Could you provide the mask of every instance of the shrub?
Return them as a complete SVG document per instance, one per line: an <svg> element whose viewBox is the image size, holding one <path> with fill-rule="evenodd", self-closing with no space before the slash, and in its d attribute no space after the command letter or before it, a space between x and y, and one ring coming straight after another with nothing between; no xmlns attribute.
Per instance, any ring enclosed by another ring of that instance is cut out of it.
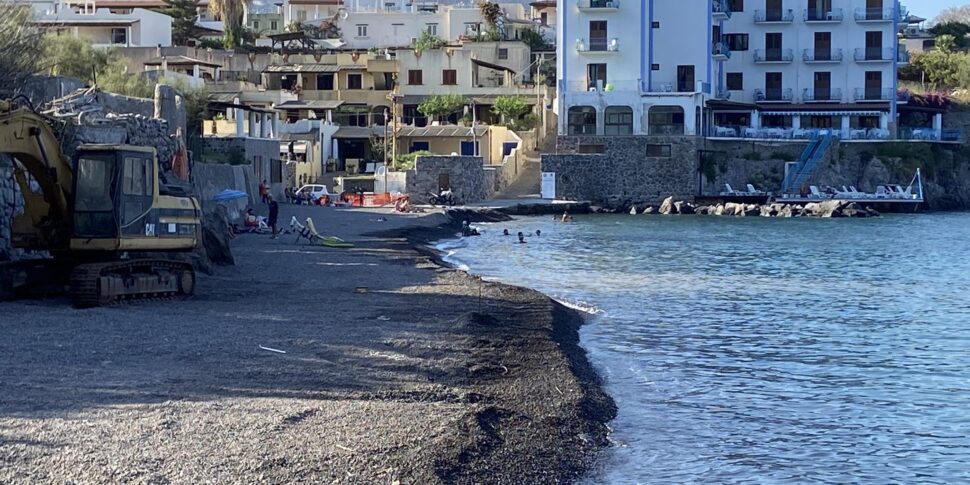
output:
<svg viewBox="0 0 970 485"><path fill-rule="evenodd" d="M796 157L792 154L788 152L783 151L775 151L771 153L771 159L786 161L795 161Z"/></svg>
<svg viewBox="0 0 970 485"><path fill-rule="evenodd" d="M756 151L751 151L744 154L743 158L750 161L758 161L762 160L762 157L760 152Z"/></svg>

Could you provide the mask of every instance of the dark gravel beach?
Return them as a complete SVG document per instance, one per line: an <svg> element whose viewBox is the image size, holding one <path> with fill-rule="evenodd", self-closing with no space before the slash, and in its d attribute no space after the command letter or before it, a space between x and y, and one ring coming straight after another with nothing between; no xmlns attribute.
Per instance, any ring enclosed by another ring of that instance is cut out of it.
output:
<svg viewBox="0 0 970 485"><path fill-rule="evenodd" d="M533 291L487 282L435 263L433 255L413 248L421 239L457 230L450 218L440 214L400 216L387 213L284 206L281 219L313 217L322 234L341 236L357 245L352 249L331 249L294 243L295 236L240 235L233 243L237 266L219 268L214 276L201 278L196 297L182 301L151 302L79 311L62 299L0 303L0 483L512 483L569 482L590 466L606 442L606 422L616 414L612 400L604 394L577 340L582 316Z"/></svg>

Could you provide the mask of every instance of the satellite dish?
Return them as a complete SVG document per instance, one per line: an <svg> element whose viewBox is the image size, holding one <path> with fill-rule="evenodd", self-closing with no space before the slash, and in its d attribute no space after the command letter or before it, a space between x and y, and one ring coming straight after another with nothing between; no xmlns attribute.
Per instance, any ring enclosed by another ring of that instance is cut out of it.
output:
<svg viewBox="0 0 970 485"><path fill-rule="evenodd" d="M340 9L338 14L340 19L343 20L347 20L349 17L349 13L347 9Z"/></svg>

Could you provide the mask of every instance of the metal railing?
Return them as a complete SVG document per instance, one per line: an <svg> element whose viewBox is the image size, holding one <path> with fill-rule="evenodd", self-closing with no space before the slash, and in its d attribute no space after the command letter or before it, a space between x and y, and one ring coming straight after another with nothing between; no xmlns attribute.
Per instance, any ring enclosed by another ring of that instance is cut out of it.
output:
<svg viewBox="0 0 970 485"><path fill-rule="evenodd" d="M584 10L607 9L618 9L620 5L620 0L578 0L577 4L579 9Z"/></svg>
<svg viewBox="0 0 970 485"><path fill-rule="evenodd" d="M856 88L854 91L854 101L890 101L894 99L895 95L893 88Z"/></svg>
<svg viewBox="0 0 970 485"><path fill-rule="evenodd" d="M827 11L823 9L810 9L805 9L803 17L805 22L839 22L843 21L844 17L843 9L839 8L832 9Z"/></svg>
<svg viewBox="0 0 970 485"><path fill-rule="evenodd" d="M884 22L893 20L894 12L895 9L891 8L856 8L854 17L857 22Z"/></svg>
<svg viewBox="0 0 970 485"><path fill-rule="evenodd" d="M843 58L843 50L840 48L828 48L824 49L818 48L813 49L805 49L803 52L803 58L804 62L842 62Z"/></svg>
<svg viewBox="0 0 970 485"><path fill-rule="evenodd" d="M769 88L765 89L754 89L754 99L758 102L791 102L793 99L792 89L788 88Z"/></svg>
<svg viewBox="0 0 970 485"><path fill-rule="evenodd" d="M894 48L870 47L866 47L864 48L856 48L854 56L856 62L888 62L893 60Z"/></svg>
<svg viewBox="0 0 970 485"><path fill-rule="evenodd" d="M790 9L771 9L767 10L754 10L754 23L792 23L794 20L794 10Z"/></svg>
<svg viewBox="0 0 970 485"><path fill-rule="evenodd" d="M754 51L754 62L758 63L777 62L793 62L793 53L791 49L772 48L774 49L758 49Z"/></svg>
<svg viewBox="0 0 970 485"><path fill-rule="evenodd" d="M640 82L635 80L609 80L605 81L597 80L583 80L581 81L569 81L565 83L566 88L571 92L601 92L605 93L614 92L639 92L640 88Z"/></svg>
<svg viewBox="0 0 970 485"><path fill-rule="evenodd" d="M840 88L807 88L803 90L802 97L803 102L842 102L842 92Z"/></svg>

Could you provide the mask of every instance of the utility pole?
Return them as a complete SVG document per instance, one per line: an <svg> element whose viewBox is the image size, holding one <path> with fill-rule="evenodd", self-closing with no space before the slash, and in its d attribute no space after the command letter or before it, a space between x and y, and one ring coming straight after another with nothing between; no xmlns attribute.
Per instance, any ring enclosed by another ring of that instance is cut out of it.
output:
<svg viewBox="0 0 970 485"><path fill-rule="evenodd" d="M473 97L471 102L472 118L472 124L471 128L473 144L473 156L480 156L479 153L477 135L476 129L477 125L477 120L476 105L475 100Z"/></svg>

